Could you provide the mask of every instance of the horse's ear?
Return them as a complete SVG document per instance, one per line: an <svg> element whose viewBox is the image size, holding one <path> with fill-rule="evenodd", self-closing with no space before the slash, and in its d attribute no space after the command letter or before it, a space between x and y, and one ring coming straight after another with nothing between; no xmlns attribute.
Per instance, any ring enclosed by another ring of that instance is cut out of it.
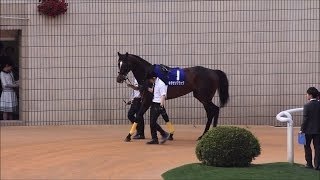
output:
<svg viewBox="0 0 320 180"><path fill-rule="evenodd" d="M125 55L128 56L129 55L127 51Z"/></svg>
<svg viewBox="0 0 320 180"><path fill-rule="evenodd" d="M118 52L117 52L119 57L122 55Z"/></svg>

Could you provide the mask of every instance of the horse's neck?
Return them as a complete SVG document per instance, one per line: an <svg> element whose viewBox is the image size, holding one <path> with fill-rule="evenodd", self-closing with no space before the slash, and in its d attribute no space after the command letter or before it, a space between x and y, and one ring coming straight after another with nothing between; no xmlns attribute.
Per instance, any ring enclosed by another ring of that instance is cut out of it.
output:
<svg viewBox="0 0 320 180"><path fill-rule="evenodd" d="M132 71L135 78L138 82L140 84L142 84L145 80L145 75L144 74L146 73L136 69Z"/></svg>
<svg viewBox="0 0 320 180"><path fill-rule="evenodd" d="M145 80L146 76L148 70L149 72L149 70L152 66L153 65L147 62L147 61L145 62L141 60L137 60L136 64L135 62L135 66L132 70L132 72L135 78L138 82L140 84L142 84L146 79Z"/></svg>

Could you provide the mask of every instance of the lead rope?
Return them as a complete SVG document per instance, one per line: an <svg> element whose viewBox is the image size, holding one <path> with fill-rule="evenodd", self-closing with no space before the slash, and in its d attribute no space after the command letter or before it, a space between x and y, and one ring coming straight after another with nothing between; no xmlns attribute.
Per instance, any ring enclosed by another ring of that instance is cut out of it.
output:
<svg viewBox="0 0 320 180"><path fill-rule="evenodd" d="M126 77L125 80L126 81L128 80L131 85L132 85L132 84L128 77ZM125 104L126 107L127 103L125 99L122 99ZM128 84L127 82L125 83ZM128 98L127 97L127 99L128 99ZM129 99L129 101L130 101L130 100Z"/></svg>

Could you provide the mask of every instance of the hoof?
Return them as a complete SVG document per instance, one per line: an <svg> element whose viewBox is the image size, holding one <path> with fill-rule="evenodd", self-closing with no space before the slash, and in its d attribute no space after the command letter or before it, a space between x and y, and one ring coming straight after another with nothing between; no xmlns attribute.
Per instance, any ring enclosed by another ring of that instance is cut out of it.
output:
<svg viewBox="0 0 320 180"><path fill-rule="evenodd" d="M199 137L198 137L197 141L201 140L202 136L202 135Z"/></svg>
<svg viewBox="0 0 320 180"><path fill-rule="evenodd" d="M163 135L162 136L162 141L161 139L160 144L163 144L169 139L170 135L171 134L167 133Z"/></svg>
<svg viewBox="0 0 320 180"><path fill-rule="evenodd" d="M130 134L123 140L126 142L130 142L131 140L131 135Z"/></svg>
<svg viewBox="0 0 320 180"><path fill-rule="evenodd" d="M168 139L168 140L173 141L173 134L170 134L169 138Z"/></svg>

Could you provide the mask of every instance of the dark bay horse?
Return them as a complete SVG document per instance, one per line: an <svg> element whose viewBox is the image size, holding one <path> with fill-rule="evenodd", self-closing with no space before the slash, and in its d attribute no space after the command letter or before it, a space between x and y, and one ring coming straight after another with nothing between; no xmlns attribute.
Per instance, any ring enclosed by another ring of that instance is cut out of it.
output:
<svg viewBox="0 0 320 180"><path fill-rule="evenodd" d="M194 67L184 68L185 76L185 81L184 85L180 86L168 86L167 95L166 99L173 99L187 94L193 91L193 96L202 103L206 112L207 116L207 121L205 129L203 133L199 138L200 139L209 129L214 118L213 127L217 126L219 114L220 109L228 102L229 96L229 85L228 80L226 75L223 71L219 70L214 70L199 66ZM117 83L123 83L127 78L128 73L131 71L138 82L143 87L145 87L147 82L146 75L154 70L154 66L145 60L138 56L131 54L121 54L118 52L119 59L118 60L119 73L117 77ZM152 100L152 94L145 88L141 88L142 98L142 105L140 110L137 115L136 120L131 129L129 134L124 141L131 141L131 136L134 132L136 127L136 123L144 123L141 122L143 114L147 111L151 104ZM213 102L211 102L217 89L219 93L220 104L220 108L216 106Z"/></svg>

